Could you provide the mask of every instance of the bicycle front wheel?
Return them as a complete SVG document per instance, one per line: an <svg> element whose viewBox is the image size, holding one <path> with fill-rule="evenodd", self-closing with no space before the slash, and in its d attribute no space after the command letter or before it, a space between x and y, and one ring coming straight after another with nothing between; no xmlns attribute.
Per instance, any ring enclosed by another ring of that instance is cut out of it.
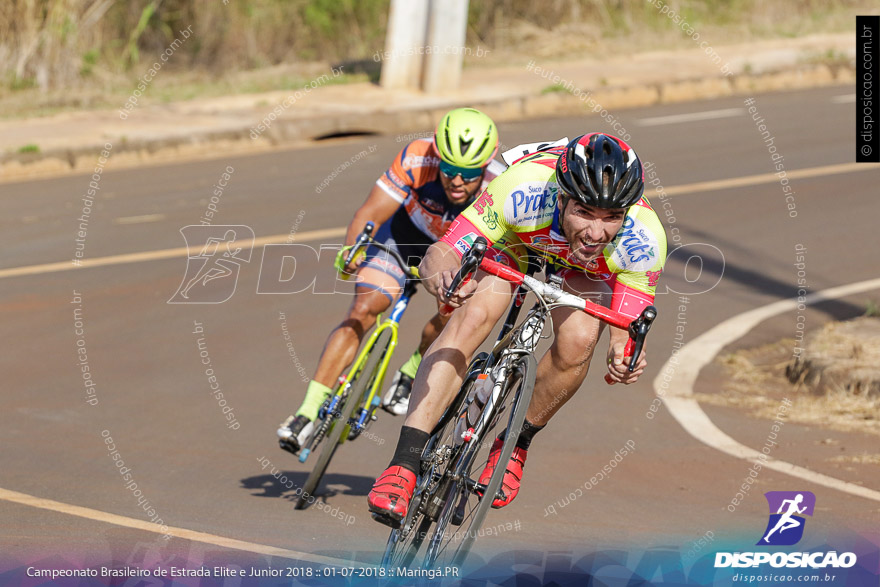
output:
<svg viewBox="0 0 880 587"><path fill-rule="evenodd" d="M466 558L496 496L499 492L506 469L525 419L525 415L533 392L537 370L537 362L533 356L527 355L517 359L504 385L488 425L478 440L470 440L475 444L460 452L456 461L452 463L447 472L449 482L442 511L438 516L436 528L429 544L424 563L424 568L432 568L438 564L460 566ZM491 446L506 419L508 432L505 436L498 464L483 491L483 498L477 492L477 480L488 461ZM457 469L462 471L461 477L455 480L450 477Z"/></svg>
<svg viewBox="0 0 880 587"><path fill-rule="evenodd" d="M351 388L338 416L329 413L326 417L335 419L322 443L323 447L312 471L304 484L302 493L297 502L296 509L304 509L307 504L314 501L314 492L318 487L325 473L327 468L337 449L347 435L350 428L349 421L358 406L362 404L373 382L378 375L380 363L387 352L392 335L391 329L386 329L377 339L369 351L370 355L365 364L351 383Z"/></svg>

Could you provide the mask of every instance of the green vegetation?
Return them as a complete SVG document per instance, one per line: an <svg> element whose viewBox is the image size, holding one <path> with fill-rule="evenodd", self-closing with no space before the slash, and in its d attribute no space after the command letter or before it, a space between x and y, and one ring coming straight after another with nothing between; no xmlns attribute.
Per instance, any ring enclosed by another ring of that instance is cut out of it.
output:
<svg viewBox="0 0 880 587"><path fill-rule="evenodd" d="M553 84L542 89L541 94L558 93L570 93L565 87L564 85L560 84Z"/></svg>
<svg viewBox="0 0 880 587"><path fill-rule="evenodd" d="M168 49L174 48L143 96L144 103L182 100L196 97L293 89L328 71L330 65L344 64L346 75L333 78L332 83L378 80L379 66L371 57L383 49L390 0L17 0L0 0L0 118L49 114L70 109L117 107ZM538 56L544 60L580 59L604 55L629 55L646 49L693 49L697 43L660 8L668 5L704 39L715 45L852 30L853 14L880 14L876 0L568 0L470 0L466 45L490 49L489 55L465 57L466 65L478 67L523 63ZM845 55L816 55L817 61L844 63ZM183 30L192 32L181 42Z"/></svg>
<svg viewBox="0 0 880 587"><path fill-rule="evenodd" d="M38 145L34 144L29 144L19 148L18 151L20 153L39 153L40 149Z"/></svg>

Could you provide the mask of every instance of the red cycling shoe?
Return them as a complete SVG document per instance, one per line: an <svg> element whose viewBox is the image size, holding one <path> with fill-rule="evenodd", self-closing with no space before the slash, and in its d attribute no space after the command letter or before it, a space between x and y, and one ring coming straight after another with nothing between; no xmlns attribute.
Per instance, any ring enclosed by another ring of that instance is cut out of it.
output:
<svg viewBox="0 0 880 587"><path fill-rule="evenodd" d="M519 492L527 450L515 447L502 480L501 490L505 499L494 499L492 507L496 509L501 508L511 503ZM487 464L478 480L480 484L487 485L497 465L503 445L503 439L496 439L492 447Z"/></svg>
<svg viewBox="0 0 880 587"><path fill-rule="evenodd" d="M379 476L368 496L369 510L374 514L373 518L382 523L396 528L400 526L400 522L406 516L409 502L413 495L416 483L416 474L403 467L399 466L390 466Z"/></svg>

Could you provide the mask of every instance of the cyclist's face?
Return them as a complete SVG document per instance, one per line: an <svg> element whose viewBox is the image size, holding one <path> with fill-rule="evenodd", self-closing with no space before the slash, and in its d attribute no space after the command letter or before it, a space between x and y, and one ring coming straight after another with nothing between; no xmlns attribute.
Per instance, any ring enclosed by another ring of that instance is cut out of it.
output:
<svg viewBox="0 0 880 587"><path fill-rule="evenodd" d="M439 173L441 184L445 191L447 197L450 202L457 205L464 204L475 195L481 184L482 178L482 174L472 180L464 181L461 175L457 175L452 179L447 178L443 173Z"/></svg>
<svg viewBox="0 0 880 587"><path fill-rule="evenodd" d="M584 264L598 257L601 252L613 239L622 226L626 213L626 209L604 209L584 205L568 197L563 221L563 230L567 238L573 257L580 263Z"/></svg>

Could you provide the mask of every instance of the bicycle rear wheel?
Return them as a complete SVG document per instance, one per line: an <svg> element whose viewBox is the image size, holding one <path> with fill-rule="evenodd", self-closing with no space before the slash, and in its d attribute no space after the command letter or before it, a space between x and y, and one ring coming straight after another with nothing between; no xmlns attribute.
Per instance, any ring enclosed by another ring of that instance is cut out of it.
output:
<svg viewBox="0 0 880 587"><path fill-rule="evenodd" d="M318 487L337 449L343 440L343 434L347 435L349 428L349 421L358 406L362 404L366 395L378 373L378 368L388 349L392 334L390 329L386 329L376 340L369 352L370 356L351 384L351 388L338 416L332 424L330 429L322 442L323 447L312 471L303 486L303 491L296 504L296 509L304 509L308 503L314 501L314 492ZM332 418L334 414L329 414L325 417Z"/></svg>
<svg viewBox="0 0 880 587"><path fill-rule="evenodd" d="M450 463L445 476L448 484L444 504L426 552L423 568L432 568L439 564L444 565L460 566L466 558L496 496L500 490L505 471L522 427L534 387L538 364L532 355L517 358L505 383L491 419L481 438L470 441L478 443L459 452L456 459ZM498 464L484 490L483 498L476 493L476 482L487 462L492 445L505 419L510 433L506 434ZM462 471L461 479L452 479L453 472L460 466Z"/></svg>

